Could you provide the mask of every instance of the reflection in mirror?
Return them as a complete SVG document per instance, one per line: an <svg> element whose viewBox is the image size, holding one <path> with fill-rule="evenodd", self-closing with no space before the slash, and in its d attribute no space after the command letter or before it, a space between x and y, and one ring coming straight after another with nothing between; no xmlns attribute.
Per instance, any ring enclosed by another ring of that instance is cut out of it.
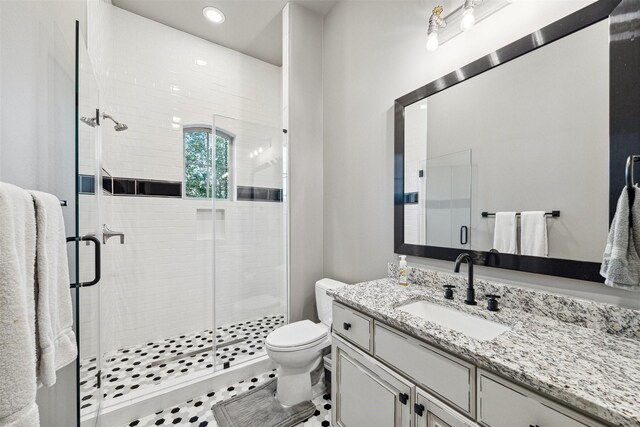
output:
<svg viewBox="0 0 640 427"><path fill-rule="evenodd" d="M483 217L481 212L561 211L560 217L546 216L548 256L552 258L599 262L606 242L608 228L609 92L608 21L604 20L405 107L404 222L404 240L409 244L488 251L494 248L495 216ZM517 253L521 253L521 220L519 216L516 222Z"/></svg>

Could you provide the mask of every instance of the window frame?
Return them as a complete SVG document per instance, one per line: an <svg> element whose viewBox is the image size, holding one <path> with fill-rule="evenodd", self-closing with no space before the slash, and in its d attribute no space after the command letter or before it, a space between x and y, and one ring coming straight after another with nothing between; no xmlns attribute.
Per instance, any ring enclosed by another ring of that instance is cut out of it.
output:
<svg viewBox="0 0 640 427"><path fill-rule="evenodd" d="M222 128L216 128L215 136L219 136L229 141L228 166L228 185L227 198L215 198L215 176L212 185L212 192L211 197L193 197L187 195L187 177L186 175L187 165L208 166L214 167L215 163L215 146L211 147L212 153L212 165L195 163L188 163L186 159L186 149L185 134L188 132L207 132L209 135L209 142L211 145L211 138L214 134L213 130L213 126L204 124L192 124L182 126L183 169L183 177L182 181L183 193L183 198L191 200L202 200L207 201L211 200L230 201L235 201L236 197L235 168L235 146L234 142L235 138L234 134Z"/></svg>

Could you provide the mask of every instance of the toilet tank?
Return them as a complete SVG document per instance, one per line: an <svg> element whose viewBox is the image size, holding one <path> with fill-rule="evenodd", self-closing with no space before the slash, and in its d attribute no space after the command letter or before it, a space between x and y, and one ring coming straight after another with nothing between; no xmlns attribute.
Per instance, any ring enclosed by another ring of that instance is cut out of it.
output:
<svg viewBox="0 0 640 427"><path fill-rule="evenodd" d="M330 289L334 289L346 286L345 283L325 278L316 282L315 292L316 296L316 301L318 316L321 322L330 328L332 321L332 306L333 298L325 293Z"/></svg>

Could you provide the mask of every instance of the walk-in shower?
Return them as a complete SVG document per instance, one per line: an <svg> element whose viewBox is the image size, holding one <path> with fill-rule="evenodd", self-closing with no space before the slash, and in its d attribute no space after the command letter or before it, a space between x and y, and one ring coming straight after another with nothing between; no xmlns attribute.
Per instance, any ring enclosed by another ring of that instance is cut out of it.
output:
<svg viewBox="0 0 640 427"><path fill-rule="evenodd" d="M254 61L245 64L246 74L260 80L260 85L239 81L225 88L220 82L248 77L228 71L204 75L189 62L157 65L178 56L186 45L172 42L171 36L152 51L143 41L132 43L126 32L139 18L109 6L109 13L123 14L97 35L108 34L114 46L128 46L122 51L99 50L90 61L84 42L79 43L78 166L77 235L96 234L102 242L102 279L97 286L76 290L80 349L78 378L80 414L83 425L96 425L112 412L194 383L250 367L256 360L268 364L264 342L267 334L288 321L286 135L281 128L281 68ZM211 64L234 63L241 54L214 46L192 45ZM93 273L93 247L78 245L78 282ZM115 112L127 125L105 112L90 120L95 110ZM136 72L146 78L132 79L128 65L137 64ZM107 239L112 229L127 239ZM92 64L99 64L110 72L93 69ZM103 126L109 119L116 127Z"/></svg>

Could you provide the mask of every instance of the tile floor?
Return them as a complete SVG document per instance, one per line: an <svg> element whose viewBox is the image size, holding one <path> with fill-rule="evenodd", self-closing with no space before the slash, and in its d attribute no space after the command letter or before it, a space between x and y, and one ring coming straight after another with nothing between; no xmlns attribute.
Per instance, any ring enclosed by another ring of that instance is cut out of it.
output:
<svg viewBox="0 0 640 427"><path fill-rule="evenodd" d="M278 371L274 370L234 384L222 389L214 391L202 396L197 397L175 407L166 409L132 421L121 427L146 427L178 425L184 426L213 427L217 426L211 408L214 404L249 390L277 376ZM313 416L296 427L330 427L331 411L331 405L330 394L326 394L315 399L316 410Z"/></svg>
<svg viewBox="0 0 640 427"><path fill-rule="evenodd" d="M103 368L102 384L103 404L139 389L156 385L168 379L174 379L213 367L213 341L216 340L215 364L219 370L261 355L265 353L264 341L269 332L284 324L284 315L272 315L255 320L217 327L214 334L208 330L146 343L131 347L120 349L106 355L107 366ZM92 358L81 361L81 411L83 415L95 410L97 401L96 358Z"/></svg>

